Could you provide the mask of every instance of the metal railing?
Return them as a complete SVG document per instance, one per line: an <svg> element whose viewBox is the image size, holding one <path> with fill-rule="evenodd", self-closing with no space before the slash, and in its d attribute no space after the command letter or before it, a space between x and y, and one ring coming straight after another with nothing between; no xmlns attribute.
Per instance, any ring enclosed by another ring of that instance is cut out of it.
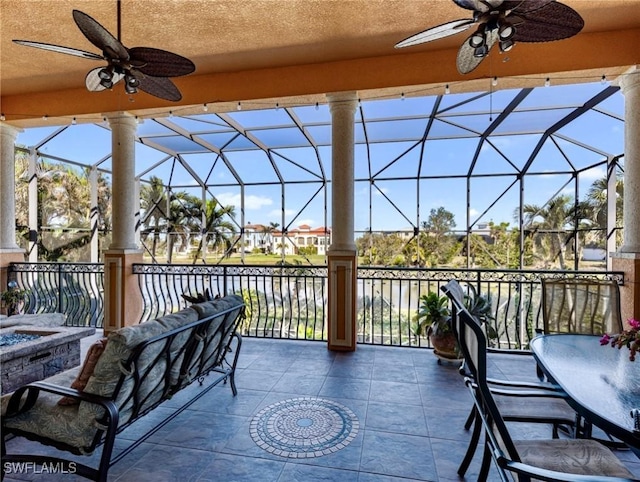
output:
<svg viewBox="0 0 640 482"><path fill-rule="evenodd" d="M491 298L493 314L492 324L499 337L493 342L498 348L525 349L537 329L542 327L540 278L547 277L613 279L622 284L623 272L578 271L491 270L359 267L357 277L357 335L359 343L402 346L429 346L428 339L415 335L415 316L420 304L420 297L432 291L440 293L440 287L453 278L473 286L477 292ZM314 340L327 340L328 287L327 266L186 265L133 264L133 273L138 276L143 303L141 323L181 309L191 304L182 295L213 297L234 293L242 296L247 307L245 319L240 329L244 336ZM104 309L103 292L104 276L102 264L74 263L13 263L10 268L10 279L15 279L21 288L30 290L24 313L64 312L70 326L103 326Z"/></svg>
<svg viewBox="0 0 640 482"><path fill-rule="evenodd" d="M8 278L16 281L19 287L28 290L25 304L21 312L26 313L65 313L67 326L87 326L102 327L104 318L104 265L100 263L11 263L9 267Z"/></svg>
<svg viewBox="0 0 640 482"><path fill-rule="evenodd" d="M491 270L360 267L357 276L357 334L359 343L405 346L430 346L426 339L415 335L415 315L419 306L421 296L431 291L440 292L440 287L453 278L474 286L477 292L491 298L493 310L493 326L498 335L494 343L498 348L519 349L526 348L536 329L542 327L541 304L541 277L613 279L622 284L623 272L579 271ZM327 340L327 268L290 266L282 267L250 266L223 266L159 265L135 264L132 269L138 275L145 305L142 322L185 307L188 303L181 295L207 295L211 297L234 293L242 295L247 307L247 317L241 331L246 336L316 340Z"/></svg>
<svg viewBox="0 0 640 482"><path fill-rule="evenodd" d="M323 340L327 339L325 310L327 305L327 267L247 266L160 265L133 264L133 272L139 276L139 284L145 302L142 319L144 321L178 310L189 304L182 296L206 295L212 297L235 293L243 296L246 307L246 318L241 328L245 336Z"/></svg>

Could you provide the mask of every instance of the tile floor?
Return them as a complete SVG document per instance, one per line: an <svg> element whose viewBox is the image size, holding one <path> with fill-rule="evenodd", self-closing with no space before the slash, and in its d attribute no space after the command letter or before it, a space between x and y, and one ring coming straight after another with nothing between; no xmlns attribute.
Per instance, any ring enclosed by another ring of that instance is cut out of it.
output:
<svg viewBox="0 0 640 482"><path fill-rule="evenodd" d="M458 478L456 471L467 445L469 434L462 428L472 403L455 365L448 363L439 364L430 350L364 346L352 353L329 352L324 343L244 338L237 375L238 396L234 398L228 385L219 385L113 467L109 473L109 481L155 482L186 481L314 482L319 481L360 482L443 481L476 480L480 460L476 457L465 479ZM251 437L250 428L252 417L267 407L283 400L300 397L321 397L346 407L357 415L359 426L358 434L342 449L324 456L301 459L294 459L273 455L258 446ZM528 357L501 356L493 359L493 369L505 376L534 379L535 371ZM4 481L26 480L70 482L83 479L70 475L9 475ZM512 424L515 437L547 437L550 433L550 427ZM157 409L157 413L170 411L197 386L191 386ZM640 477L640 460L625 450L618 453L636 476ZM115 449L120 449L143 428L134 424L120 435ZM28 442L14 438L8 445L18 448ZM489 480L496 480L497 474L492 470ZM137 425L148 425L145 419Z"/></svg>

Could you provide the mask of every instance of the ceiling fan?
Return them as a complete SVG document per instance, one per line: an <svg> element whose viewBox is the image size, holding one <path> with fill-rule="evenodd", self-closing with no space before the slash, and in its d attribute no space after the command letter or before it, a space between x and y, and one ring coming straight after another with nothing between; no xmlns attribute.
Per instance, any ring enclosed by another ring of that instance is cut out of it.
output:
<svg viewBox="0 0 640 482"><path fill-rule="evenodd" d="M195 70L195 66L191 60L176 54L163 50L147 47L126 48L120 41L121 23L120 0L117 2L117 39L100 24L90 16L78 10L73 10L73 17L78 27L88 40L102 51L102 55L78 49L45 43L22 40L12 40L17 44L85 58L92 60L107 61L107 66L90 70L86 76L85 83L89 91L100 91L111 88L124 78L124 87L127 94L135 94L140 90L159 98L175 102L181 100L182 96L178 88L169 78L190 74Z"/></svg>
<svg viewBox="0 0 640 482"><path fill-rule="evenodd" d="M493 46L498 43L501 52L509 51L516 42L546 42L568 38L577 34L585 26L582 17L573 9L554 0L453 0L455 4L462 8L473 11L473 18L456 20L433 27L404 39L395 45L396 48L408 47L435 40L459 33L477 25L475 32L465 40L458 51L457 60L458 71L462 74L467 74L474 70L488 54Z"/></svg>

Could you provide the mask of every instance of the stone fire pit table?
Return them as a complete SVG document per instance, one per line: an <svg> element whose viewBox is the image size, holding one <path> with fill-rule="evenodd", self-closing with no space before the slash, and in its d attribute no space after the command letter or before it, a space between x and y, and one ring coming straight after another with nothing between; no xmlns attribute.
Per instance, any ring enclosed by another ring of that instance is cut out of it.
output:
<svg viewBox="0 0 640 482"><path fill-rule="evenodd" d="M80 339L95 334L95 328L89 327L43 326L18 325L0 330L0 335L12 334L39 335L36 339L21 342L14 345L0 347L0 371L1 377L0 394L7 394L25 384L41 380L55 374L80 365Z"/></svg>

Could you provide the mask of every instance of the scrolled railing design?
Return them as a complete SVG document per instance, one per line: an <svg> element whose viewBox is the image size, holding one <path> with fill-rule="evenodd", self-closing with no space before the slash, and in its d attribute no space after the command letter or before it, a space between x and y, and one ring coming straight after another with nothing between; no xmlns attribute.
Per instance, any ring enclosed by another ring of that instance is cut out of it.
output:
<svg viewBox="0 0 640 482"><path fill-rule="evenodd" d="M183 308L189 304L181 295L189 296L206 295L212 297L235 293L244 297L246 308L246 318L240 329L245 336L318 340L327 340L325 319L327 267L242 265L204 266L182 265L157 265L135 264L132 271L139 276L139 283L144 302L142 322Z"/></svg>
<svg viewBox="0 0 640 482"><path fill-rule="evenodd" d="M28 291L26 303L22 310L25 313L61 313L65 314L67 326L87 326L102 327L104 319L104 265L100 263L10 263L8 278L16 281L19 287Z"/></svg>
<svg viewBox="0 0 640 482"><path fill-rule="evenodd" d="M536 330L542 326L541 305L541 277L612 279L623 284L623 272L577 271L491 270L471 269L359 267L357 273L357 338L359 343L417 347L429 346L428 340L415 335L416 316L421 296L433 291L440 293L441 287L453 278L473 286L476 292L490 296L492 303L493 327L500 337L492 342L498 348L525 349ZM244 336L316 340L327 340L328 274L326 266L194 265L133 264L133 274L137 275L143 302L142 322L182 309L190 303L181 296L240 294L245 300L247 316L241 328ZM9 274L23 288L29 289L29 298L24 311L29 313L62 312L67 315L67 325L103 327L104 307L103 293L104 269L102 264L82 263L12 263Z"/></svg>
<svg viewBox="0 0 640 482"><path fill-rule="evenodd" d="M491 298L493 310L491 322L499 337L491 342L496 348L513 349L527 348L530 340L535 334L535 330L542 327L541 296L541 278L567 278L612 279L623 285L624 276L622 272L526 270L414 268L358 268L358 306L357 311L359 319L358 342L363 343L420 346L428 345L427 340L415 336L416 316L421 296L432 291L440 294L440 288L450 280L455 279L474 288L476 292Z"/></svg>

